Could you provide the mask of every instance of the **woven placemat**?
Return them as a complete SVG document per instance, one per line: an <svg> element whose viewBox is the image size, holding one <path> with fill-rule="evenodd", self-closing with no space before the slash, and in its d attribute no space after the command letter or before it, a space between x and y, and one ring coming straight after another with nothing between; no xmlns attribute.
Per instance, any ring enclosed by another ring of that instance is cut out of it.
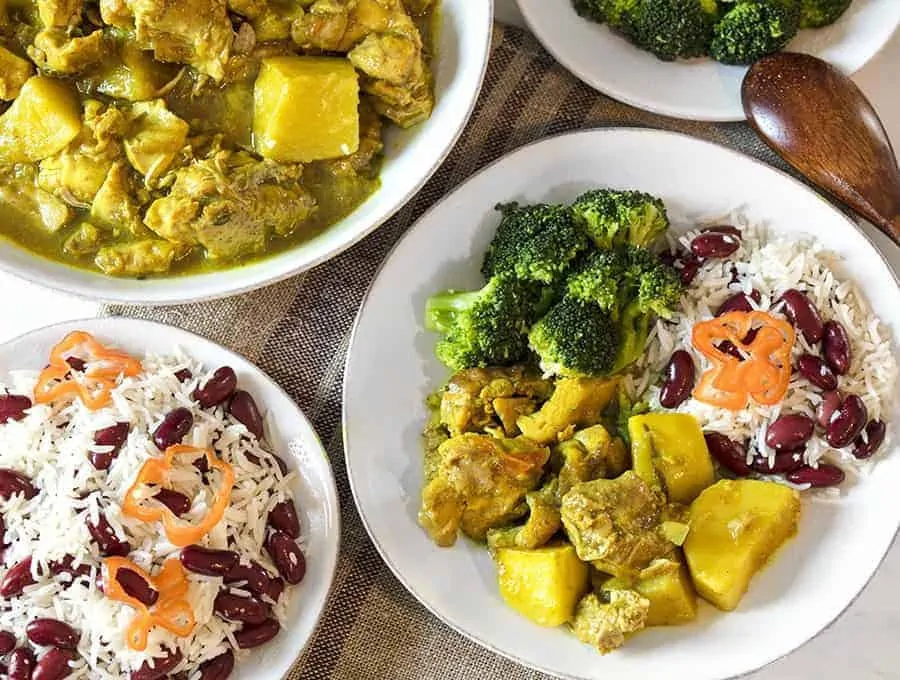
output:
<svg viewBox="0 0 900 680"><path fill-rule="evenodd" d="M403 210L371 236L330 262L281 283L238 297L194 305L158 308L105 307L104 313L151 319L193 331L242 353L283 386L310 418L331 456L340 494L343 519L342 551L330 600L311 645L287 677L291 680L493 680L548 678L484 650L444 625L411 597L382 562L358 518L345 471L341 431L341 388L345 356L351 327L360 302L377 269L392 246L425 210L479 169L516 148L549 135L590 127L640 126L674 130L730 146L771 163L784 167L745 124L710 124L676 120L644 112L600 95L571 76L523 30L497 25L486 84L472 119L453 153L424 188Z"/></svg>

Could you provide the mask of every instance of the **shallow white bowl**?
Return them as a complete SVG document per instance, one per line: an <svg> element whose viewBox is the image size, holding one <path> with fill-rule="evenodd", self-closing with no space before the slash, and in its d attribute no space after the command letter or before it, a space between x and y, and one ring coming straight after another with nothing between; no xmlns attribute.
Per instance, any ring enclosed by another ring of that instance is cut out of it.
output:
<svg viewBox="0 0 900 680"><path fill-rule="evenodd" d="M115 279L94 272L72 268L34 255L0 237L0 268L39 284L92 299L130 304L170 304L215 298L248 291L283 279L321 263L343 251L380 226L416 194L448 155L469 119L481 87L489 56L494 0L442 0L438 53L435 63L436 109L428 121L405 132L392 127L386 137L385 162L381 177L382 187L350 216L308 241L288 251L261 261L219 272L145 280Z"/></svg>
<svg viewBox="0 0 900 680"><path fill-rule="evenodd" d="M584 82L618 100L652 112L681 118L709 121L736 121L745 119L740 96L740 86L747 68L723 65L708 59L664 63L651 54L635 47L608 28L583 19L575 13L570 0L518 0L519 6L530 28L547 49L569 70ZM876 54L890 38L900 22L900 3L896 0L855 0L847 11L834 25L822 29L802 31L788 46L789 50L810 53L833 63L849 74L858 70Z"/></svg>
<svg viewBox="0 0 900 680"><path fill-rule="evenodd" d="M298 475L292 487L306 545L307 571L303 581L295 587L286 625L279 636L238 663L232 677L237 680L281 680L308 644L323 610L330 590L336 565L340 538L340 510L334 478L327 455L308 420L286 393L260 370L241 356L197 335L173 327L146 321L122 318L103 318L62 323L37 330L0 345L0 377L12 370L40 370L45 364L51 348L69 332L79 330L90 332L102 342L124 349L140 358L147 353L166 354L180 348L210 368L229 365L237 372L239 386L253 394L269 424L272 447Z"/></svg>
<svg viewBox="0 0 900 680"><path fill-rule="evenodd" d="M423 477L420 432L427 416L424 399L447 379L447 371L433 356L435 336L422 329L423 310L427 296L449 288L474 288L480 285L479 267L498 220L493 208L498 201L567 201L591 186L638 188L662 197L673 215L715 219L735 209L783 234L814 234L827 247L843 255L845 269L868 295L873 308L896 338L900 332L900 287L882 256L856 226L817 194L775 169L723 147L676 134L648 130L612 129L578 133L546 140L517 151L470 180L424 216L395 248L375 280L359 313L348 356L344 390L345 451L348 474L361 517L382 557L409 591L449 625L484 646L528 666L566 678L605 680L664 677L709 680L732 677L756 669L794 650L826 627L849 605L879 566L900 524L900 450L885 451L873 474L852 485L840 504L806 501L798 535L755 580L737 611L725 615L704 604L695 623L681 627L652 629L632 638L622 650L602 658L563 629L540 629L504 605L497 591L495 569L486 550L462 539L452 550L435 547L415 521ZM890 427L899 427L896 412Z"/></svg>

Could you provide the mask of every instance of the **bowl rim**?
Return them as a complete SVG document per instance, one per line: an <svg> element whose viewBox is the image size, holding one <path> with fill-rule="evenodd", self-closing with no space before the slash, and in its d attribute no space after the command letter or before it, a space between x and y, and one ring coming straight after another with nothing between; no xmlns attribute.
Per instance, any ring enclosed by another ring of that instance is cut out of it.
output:
<svg viewBox="0 0 900 680"><path fill-rule="evenodd" d="M484 27L486 38L476 58L480 60L480 69L475 80L476 86L470 96L457 128L433 162L395 205L387 209L382 216L364 227L347 235L315 257L299 263L286 263L279 272L269 275L261 274L252 281L237 285L210 285L217 290L203 293L173 294L140 290L122 293L116 291L115 282L125 280L95 272L84 271L33 252L6 237L0 237L0 245L22 255L22 263L12 262L0 256L0 270L33 284L78 298L106 305L142 306L153 307L171 305L182 305L215 300L244 294L276 284L308 271L342 254L378 229L391 219L417 195L448 158L466 130L480 98L489 65L493 39L494 0L476 0L481 6L486 23ZM80 274L86 274L85 282L76 284L49 278L31 264L36 261L46 262L55 270L74 270ZM181 279L188 281L199 275L166 276L156 280L170 281ZM239 264L211 275L221 277L243 266ZM283 253L289 255L301 249L304 244L299 244ZM272 258L266 257L249 264L261 266ZM339 222L328 227L325 231L336 228ZM352 213L340 222L352 217Z"/></svg>
<svg viewBox="0 0 900 680"><path fill-rule="evenodd" d="M525 152L533 147L569 137L626 132L652 136L678 137L700 145L708 145L773 171L798 188L817 198L862 236L891 274L896 287L900 290L900 278L879 246L858 224L823 196L798 179L762 160L721 143L699 138L683 132L633 126L616 126L612 127L597 127L561 133L523 144L485 166L427 210L391 248L378 267L361 301L350 333L344 367L344 376L341 394L342 402L342 439L345 468L355 507L365 529L383 562L410 595L440 621L467 639L487 650L522 666L562 680L585 680L582 676L561 673L550 668L532 663L481 638L466 630L463 624L446 616L411 586L398 567L393 562L373 531L365 511L360 503L355 478L351 473L348 419L348 386L354 347L364 311L377 281L396 251L411 232L422 227L450 196L466 184L516 155ZM794 648L755 667L733 676L723 676L722 680L731 680L747 677L794 653L820 636L834 625L862 595L893 549L900 541L900 523L885 550L859 590L836 615L817 632Z"/></svg>

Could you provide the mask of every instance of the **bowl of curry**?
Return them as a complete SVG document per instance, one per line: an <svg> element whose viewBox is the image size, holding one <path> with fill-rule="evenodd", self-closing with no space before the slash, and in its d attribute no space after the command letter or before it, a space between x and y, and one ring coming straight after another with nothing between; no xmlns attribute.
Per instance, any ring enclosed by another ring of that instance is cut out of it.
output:
<svg viewBox="0 0 900 680"><path fill-rule="evenodd" d="M309 268L336 255L382 224L416 193L450 151L471 113L483 79L490 44L491 4L450 0L103 0L0 0L0 267L34 282L92 298L126 303L157 304L207 299L251 290Z"/></svg>

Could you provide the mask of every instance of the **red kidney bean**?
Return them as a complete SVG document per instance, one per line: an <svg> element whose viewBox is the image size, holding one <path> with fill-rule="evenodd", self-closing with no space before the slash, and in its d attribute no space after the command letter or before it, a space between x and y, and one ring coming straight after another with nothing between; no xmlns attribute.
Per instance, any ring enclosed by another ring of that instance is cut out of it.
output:
<svg viewBox="0 0 900 680"><path fill-rule="evenodd" d="M235 664L234 653L230 649L222 654L210 660L203 662L200 666L200 680L225 680L230 676Z"/></svg>
<svg viewBox="0 0 900 680"><path fill-rule="evenodd" d="M228 571L224 578L225 584L242 583L246 582L246 588L258 596L268 596L273 602L277 602L283 590L284 585L282 579L269 573L263 566L256 562L251 562L247 565L236 562L232 568Z"/></svg>
<svg viewBox="0 0 900 680"><path fill-rule="evenodd" d="M822 401L817 408L816 413L817 423L823 428L827 428L831 418L840 405L842 400L842 396L840 392L836 390L832 390L822 394Z"/></svg>
<svg viewBox="0 0 900 680"><path fill-rule="evenodd" d="M306 568L305 559L296 542L287 534L281 531L274 531L269 536L266 542L266 547L280 575L287 583L295 585L301 582L305 574Z"/></svg>
<svg viewBox="0 0 900 680"><path fill-rule="evenodd" d="M9 569L0 584L0 594L4 597L11 597L20 595L27 586L33 585L35 581L31 574L31 557L27 557Z"/></svg>
<svg viewBox="0 0 900 680"><path fill-rule="evenodd" d="M77 658L75 653L69 649L53 648L44 653L37 662L32 676L32 680L60 680L70 675L72 670L69 664Z"/></svg>
<svg viewBox="0 0 900 680"><path fill-rule="evenodd" d="M736 293L725 300L720 306L714 315L718 316L735 311L747 312L751 312L754 308L750 301L752 300L759 304L762 295L756 290L752 290L749 296L742 292Z"/></svg>
<svg viewBox="0 0 900 680"><path fill-rule="evenodd" d="M225 402L233 393L237 384L237 378L234 371L231 367L225 366L216 370L206 383L194 390L192 397L204 408L209 408Z"/></svg>
<svg viewBox="0 0 900 680"><path fill-rule="evenodd" d="M693 239L690 245L692 253L697 257L702 258L725 258L735 253L740 246L741 239L739 235L716 229L711 229L713 230L705 231Z"/></svg>
<svg viewBox="0 0 900 680"><path fill-rule="evenodd" d="M821 464L816 468L805 466L800 468L785 475L785 478L789 481L796 484L809 484L813 487L825 487L837 485L844 481L845 476L844 472L839 468L835 466L827 464Z"/></svg>
<svg viewBox="0 0 900 680"><path fill-rule="evenodd" d="M208 459L204 456L193 461L192 465L202 474L208 473L209 469Z"/></svg>
<svg viewBox="0 0 900 680"><path fill-rule="evenodd" d="M731 225L718 225L716 226L708 227L701 230L701 233L709 233L711 232L728 234L733 236L739 240L742 240L742 231L738 228Z"/></svg>
<svg viewBox="0 0 900 680"><path fill-rule="evenodd" d="M0 656L4 656L13 650L16 645L16 636L8 631L0 631Z"/></svg>
<svg viewBox="0 0 900 680"><path fill-rule="evenodd" d="M823 353L826 361L831 369L838 375L845 375L849 370L851 362L851 350L849 337L843 325L836 321L832 320L824 324L823 335Z"/></svg>
<svg viewBox="0 0 900 680"><path fill-rule="evenodd" d="M238 563L239 557L234 551L209 549L198 545L191 545L182 549L180 555L180 561L186 569L195 573L211 576L226 576Z"/></svg>
<svg viewBox="0 0 900 680"><path fill-rule="evenodd" d="M717 347L720 351L733 357L743 362L745 358L744 356L734 343L729 340L724 340L717 345Z"/></svg>
<svg viewBox="0 0 900 680"><path fill-rule="evenodd" d="M130 544L126 541L120 539L102 512L99 514L97 523L92 523L89 517L86 520L86 525L90 534L103 555L108 556L118 556L123 557L128 555L131 550Z"/></svg>
<svg viewBox="0 0 900 680"><path fill-rule="evenodd" d="M26 626L26 636L34 645L56 647L75 650L81 635L65 622L50 618L40 618L32 621Z"/></svg>
<svg viewBox="0 0 900 680"><path fill-rule="evenodd" d="M183 383L188 381L193 377L192 373L189 369L185 368L178 371L173 374L179 382Z"/></svg>
<svg viewBox="0 0 900 680"><path fill-rule="evenodd" d="M871 457L880 447L885 439L886 431L886 426L884 422L879 420L871 420L864 429L865 439L862 433L856 438L854 442L853 455L858 459L865 459Z"/></svg>
<svg viewBox="0 0 900 680"><path fill-rule="evenodd" d="M153 441L160 450L164 450L171 446L181 443L183 438L189 433L193 425L194 420L192 413L186 408L180 407L173 410L166 415L163 420L153 433Z"/></svg>
<svg viewBox="0 0 900 680"><path fill-rule="evenodd" d="M72 370L79 372L83 372L86 367L86 362L80 358L75 356L68 356L65 360Z"/></svg>
<svg viewBox="0 0 900 680"><path fill-rule="evenodd" d="M742 477L749 475L752 467L746 462L746 451L744 446L717 432L710 432L703 434L711 456L721 465L737 476Z"/></svg>
<svg viewBox="0 0 900 680"><path fill-rule="evenodd" d="M116 573L116 579L123 589L125 593L149 607L154 605L157 601L160 593L155 589L139 574L133 570L126 568L120 568Z"/></svg>
<svg viewBox="0 0 900 680"><path fill-rule="evenodd" d="M690 285L697 274L703 263L703 260L691 257L690 259L683 259L681 270L678 270L681 281L684 286Z"/></svg>
<svg viewBox="0 0 900 680"><path fill-rule="evenodd" d="M51 575L57 576L64 574L69 575L70 579L69 583L73 582L76 577L85 576L89 576L91 571L90 565L84 564L74 565L74 557L71 555L66 555L60 560L49 562L48 567Z"/></svg>
<svg viewBox="0 0 900 680"><path fill-rule="evenodd" d="M154 495L154 499L166 506L173 514L179 517L187 513L190 509L192 504L190 499L185 495L179 492L166 488L162 488Z"/></svg>
<svg viewBox="0 0 900 680"><path fill-rule="evenodd" d="M695 374L695 367L690 354L683 350L678 350L672 354L664 372L664 382L660 394L660 404L666 408L675 408L689 397L694 384Z"/></svg>
<svg viewBox="0 0 900 680"><path fill-rule="evenodd" d="M816 345L823 337L824 327L821 317L815 306L806 294L796 289L790 289L781 296L784 307L785 314L789 320L802 334L809 345Z"/></svg>
<svg viewBox="0 0 900 680"><path fill-rule="evenodd" d="M278 467L280 471L282 476L286 476L288 473L288 467L285 461L279 456L274 454L270 454L270 457Z"/></svg>
<svg viewBox="0 0 900 680"><path fill-rule="evenodd" d="M268 523L273 529L281 531L289 535L291 538L296 539L300 537L300 524L293 500L288 499L275 505L270 513L268 517Z"/></svg>
<svg viewBox="0 0 900 680"><path fill-rule="evenodd" d="M763 474L784 474L796 470L804 465L801 451L796 451L776 453L771 468L767 457L756 457L750 465L753 470Z"/></svg>
<svg viewBox="0 0 900 680"><path fill-rule="evenodd" d="M231 415L248 429L258 439L262 439L264 427L263 420L256 403L251 394L244 390L238 390L234 392L229 403L228 410Z"/></svg>
<svg viewBox="0 0 900 680"><path fill-rule="evenodd" d="M838 384L837 378L833 372L825 362L819 357L809 354L803 354L797 360L797 369L800 374L813 385L818 388L823 390L830 391L836 389Z"/></svg>
<svg viewBox="0 0 900 680"><path fill-rule="evenodd" d="M832 416L826 429L825 435L827 443L837 449L851 444L862 431L866 424L868 417L866 406L859 396L852 394L846 397Z"/></svg>
<svg viewBox="0 0 900 680"><path fill-rule="evenodd" d="M154 659L154 664L152 668L149 661L145 661L138 669L130 673L130 680L158 680L162 678L177 666L181 661L183 657L181 651L177 649L174 651L167 651L165 656Z"/></svg>
<svg viewBox="0 0 900 680"><path fill-rule="evenodd" d="M30 499L37 495L37 490L27 476L14 470L4 468L0 470L0 496L4 499L8 499L16 494L22 494L26 499Z"/></svg>
<svg viewBox="0 0 900 680"><path fill-rule="evenodd" d="M787 414L779 417L769 425L766 434L766 444L778 452L790 452L799 450L809 441L814 431L814 422L808 416L801 414Z"/></svg>
<svg viewBox="0 0 900 680"><path fill-rule="evenodd" d="M103 453L90 453L90 459L94 467L101 470L108 469L127 439L130 427L129 423L125 422L119 422L112 426L96 431L94 435L94 443L99 446L109 446L113 447L111 451Z"/></svg>
<svg viewBox="0 0 900 680"><path fill-rule="evenodd" d="M36 663L35 657L32 651L26 648L18 648L11 653L8 665L8 676L9 680L31 680Z"/></svg>
<svg viewBox="0 0 900 680"><path fill-rule="evenodd" d="M262 645L271 640L280 632L280 624L274 619L267 619L264 623L252 626L243 626L241 630L236 632L234 635L238 648L243 649L253 648Z"/></svg>
<svg viewBox="0 0 900 680"><path fill-rule="evenodd" d="M10 421L20 421L26 417L25 411L32 407L32 402L28 397L21 395L5 394L0 396L0 425Z"/></svg>
<svg viewBox="0 0 900 680"><path fill-rule="evenodd" d="M237 621L252 625L262 624L269 616L270 612L269 606L253 597L240 596L225 590L220 590L214 602L214 612L222 618L231 621Z"/></svg>

